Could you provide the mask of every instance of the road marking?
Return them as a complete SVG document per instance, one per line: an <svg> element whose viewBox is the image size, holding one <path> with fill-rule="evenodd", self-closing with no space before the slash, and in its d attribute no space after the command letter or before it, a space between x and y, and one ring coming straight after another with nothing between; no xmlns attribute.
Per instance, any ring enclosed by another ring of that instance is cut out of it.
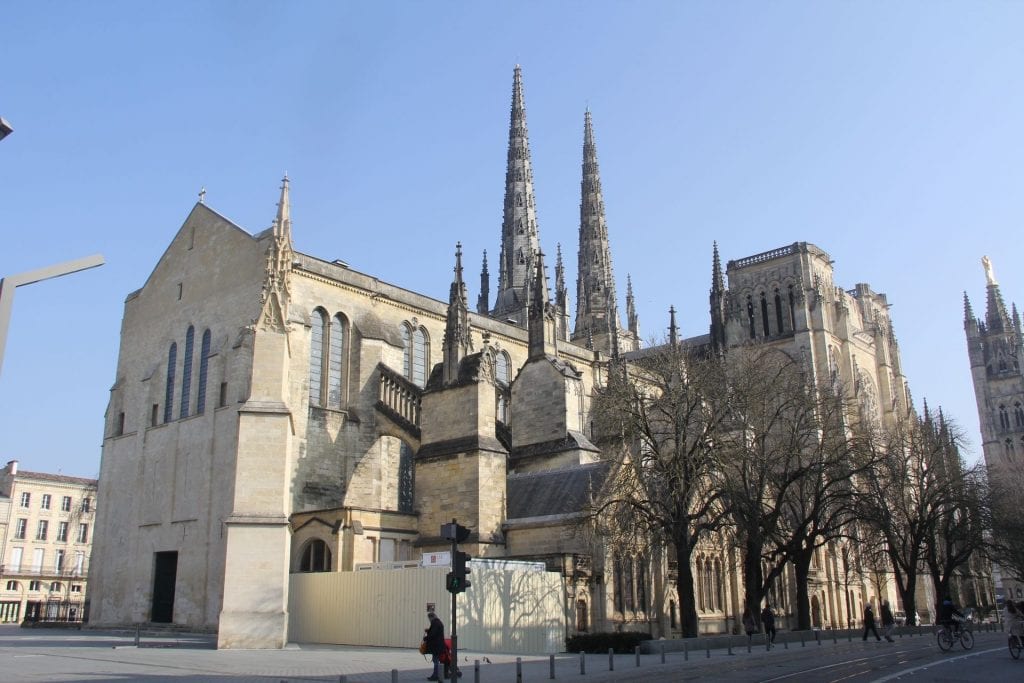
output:
<svg viewBox="0 0 1024 683"><path fill-rule="evenodd" d="M853 659L803 670L796 672L786 674L768 679L764 679L759 683L768 683L798 676L813 672L825 670L841 666L844 666L868 661L879 656L873 657L865 657L857 659Z"/></svg>
<svg viewBox="0 0 1024 683"><path fill-rule="evenodd" d="M915 667L891 674L881 678L876 679L871 683L882 683L896 679L902 676L909 675L936 666L986 654L1005 651L1005 647L1001 647L969 653L954 657L930 662L926 664Z"/></svg>

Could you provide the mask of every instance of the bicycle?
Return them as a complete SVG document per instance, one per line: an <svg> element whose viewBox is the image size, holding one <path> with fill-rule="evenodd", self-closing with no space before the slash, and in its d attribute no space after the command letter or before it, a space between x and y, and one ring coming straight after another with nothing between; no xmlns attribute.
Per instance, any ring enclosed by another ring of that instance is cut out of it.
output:
<svg viewBox="0 0 1024 683"><path fill-rule="evenodd" d="M1011 656L1015 660L1020 658L1022 650L1024 650L1024 640L1019 634L1011 633L1008 638L1008 645Z"/></svg>
<svg viewBox="0 0 1024 683"><path fill-rule="evenodd" d="M973 649L974 643L974 638L967 623L959 621L953 621L951 624L938 626L936 633L937 642L940 649L944 652L949 652L958 641L965 650Z"/></svg>

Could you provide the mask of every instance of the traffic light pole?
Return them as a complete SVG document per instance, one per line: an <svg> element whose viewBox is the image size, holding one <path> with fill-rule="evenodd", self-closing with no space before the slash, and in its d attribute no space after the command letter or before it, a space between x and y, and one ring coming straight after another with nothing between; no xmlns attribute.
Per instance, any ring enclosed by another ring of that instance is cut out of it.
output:
<svg viewBox="0 0 1024 683"><path fill-rule="evenodd" d="M451 598L451 634L452 648L450 674L450 681L458 681L458 673L457 618L457 593L452 591ZM453 537L451 555L454 569L455 558L458 551L457 540ZM456 520L453 518L452 522L453 528L457 528Z"/></svg>

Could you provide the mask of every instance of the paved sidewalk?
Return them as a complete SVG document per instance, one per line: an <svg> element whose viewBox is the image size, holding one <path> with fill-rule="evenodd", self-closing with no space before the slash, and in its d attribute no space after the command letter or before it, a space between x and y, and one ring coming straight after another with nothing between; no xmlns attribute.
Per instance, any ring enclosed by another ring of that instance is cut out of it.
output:
<svg viewBox="0 0 1024 683"><path fill-rule="evenodd" d="M267 683L325 681L353 683L407 683L425 681L431 664L413 648L404 649L318 645L290 645L284 650L215 650L213 636L143 637L137 648L131 635L91 630L23 629L16 626L0 626L0 681L38 683L116 681L256 681ZM833 642L795 645L766 652L763 647L722 649L666 653L664 665L659 654L641 655L639 669L635 655L616 655L613 672L609 670L609 655L586 655L586 675L580 675L580 655L560 654L555 656L555 680L600 683L611 681L674 681L694 677L703 678L732 673L740 678L772 661L778 665L825 653L826 648L858 650L875 644ZM479 661L479 683L518 683L516 655L461 653L462 683L475 683L474 660ZM521 657L522 683L551 681L549 656ZM930 638L912 639L922 646L933 647Z"/></svg>

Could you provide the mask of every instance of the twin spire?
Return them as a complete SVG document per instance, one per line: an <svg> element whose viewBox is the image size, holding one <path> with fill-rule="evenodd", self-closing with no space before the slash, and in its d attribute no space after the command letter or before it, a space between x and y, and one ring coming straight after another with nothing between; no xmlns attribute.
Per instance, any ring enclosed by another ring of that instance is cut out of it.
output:
<svg viewBox="0 0 1024 683"><path fill-rule="evenodd" d="M557 337L584 344L593 339L597 349L610 353L618 344L618 337L624 333L618 313L617 299L591 113L585 111L580 212L576 319L570 335L568 316L568 298L560 246L558 250L555 271L556 287L554 303ZM505 184L504 207L497 293L490 316L525 326L531 317L533 299L539 296L538 282L540 245L524 99L521 67L516 65L514 73ZM630 283L627 299L628 332L633 338L630 348L635 347L638 335L636 310ZM477 311L485 314L488 288L487 263L485 254ZM549 296L546 283L542 282L545 299Z"/></svg>

